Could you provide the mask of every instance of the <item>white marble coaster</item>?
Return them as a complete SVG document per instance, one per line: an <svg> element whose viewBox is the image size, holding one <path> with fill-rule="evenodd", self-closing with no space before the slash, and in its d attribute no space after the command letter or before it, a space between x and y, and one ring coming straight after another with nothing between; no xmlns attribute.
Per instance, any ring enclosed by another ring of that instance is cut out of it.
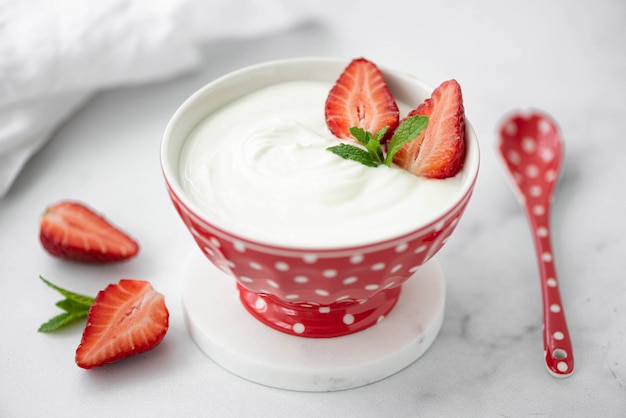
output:
<svg viewBox="0 0 626 418"><path fill-rule="evenodd" d="M256 320L241 304L234 279L216 268L202 256L193 257L185 270L182 294L186 323L191 336L204 353L225 369L247 380L276 388L300 391L335 391L366 385L385 378L401 370L422 356L435 339L442 325L445 299L445 280L441 269L435 259L431 260L403 285L402 293L395 307L382 322L361 332L334 338L307 338L288 335L273 329Z"/></svg>

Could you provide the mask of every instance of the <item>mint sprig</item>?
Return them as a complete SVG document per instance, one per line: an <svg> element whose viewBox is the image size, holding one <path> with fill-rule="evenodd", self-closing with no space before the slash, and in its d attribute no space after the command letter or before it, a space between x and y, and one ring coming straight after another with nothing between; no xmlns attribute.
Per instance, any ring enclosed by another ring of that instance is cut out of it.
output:
<svg viewBox="0 0 626 418"><path fill-rule="evenodd" d="M382 147L381 142L389 128L387 125L374 134L357 127L350 128L350 132L354 138L358 140L365 148L354 145L342 143L338 145L327 148L327 150L345 159L359 162L367 166L374 167L384 164L389 167L391 164L396 153L406 144L414 140L428 125L428 117L421 115L415 115L405 119L397 128L389 143L386 157Z"/></svg>
<svg viewBox="0 0 626 418"><path fill-rule="evenodd" d="M56 306L65 311L46 322L41 325L38 330L40 332L49 332L54 331L76 321L87 317L89 310L95 299L91 297L72 292L59 287L48 281L41 276L38 277L47 285L62 294L66 298L56 303Z"/></svg>

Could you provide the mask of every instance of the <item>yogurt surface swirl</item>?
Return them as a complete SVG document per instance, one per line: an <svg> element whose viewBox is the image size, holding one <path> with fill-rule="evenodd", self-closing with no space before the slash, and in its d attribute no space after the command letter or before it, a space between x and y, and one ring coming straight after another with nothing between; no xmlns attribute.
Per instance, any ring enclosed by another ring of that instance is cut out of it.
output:
<svg viewBox="0 0 626 418"><path fill-rule="evenodd" d="M329 132L324 119L324 103L331 87L330 83L311 81L292 81L267 87L239 99L211 114L191 133L181 152L180 175L183 188L215 225L243 237L276 245L306 248L330 248L360 245L394 237L411 231L433 219L456 198L460 187L460 175L442 181L420 178L400 168L381 166L374 168L352 161L345 160L325 149L341 142ZM401 114L406 114L406 106L400 104Z"/></svg>

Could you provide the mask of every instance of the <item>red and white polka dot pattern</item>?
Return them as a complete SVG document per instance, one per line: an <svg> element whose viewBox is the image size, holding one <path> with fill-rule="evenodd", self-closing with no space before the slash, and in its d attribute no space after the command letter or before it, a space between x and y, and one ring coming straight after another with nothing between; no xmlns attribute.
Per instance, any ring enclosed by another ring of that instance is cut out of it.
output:
<svg viewBox="0 0 626 418"><path fill-rule="evenodd" d="M562 156L562 146L557 126L548 116L535 111L524 115L517 114L512 115L503 122L500 131L500 141L498 149L511 176L527 213L534 235L542 282L542 292L544 300L544 335L546 364L550 372L558 376L570 375L573 370L573 354L559 292L550 237L550 204L560 168Z"/></svg>
<svg viewBox="0 0 626 418"><path fill-rule="evenodd" d="M455 228L471 194L471 187L451 210L429 225L392 240L356 247L326 250L284 248L247 240L213 226L187 207L170 187L170 196L178 212L200 248L211 262L223 271L236 278L242 302L248 311L258 319L271 327L290 334L308 337L334 337L359 331L380 322L391 311L399 296L402 283L408 279L443 246Z"/></svg>

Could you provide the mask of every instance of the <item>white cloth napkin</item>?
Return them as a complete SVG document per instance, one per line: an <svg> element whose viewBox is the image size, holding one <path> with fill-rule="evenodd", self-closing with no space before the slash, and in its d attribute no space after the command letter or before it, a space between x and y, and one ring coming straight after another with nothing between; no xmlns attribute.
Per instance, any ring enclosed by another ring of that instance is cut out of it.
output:
<svg viewBox="0 0 626 418"><path fill-rule="evenodd" d="M289 8L288 0L18 0L0 0L0 198L6 193L26 161L50 138L56 128L84 103L93 93L110 87L159 80L193 69L200 64L201 57L199 48L203 42L236 37L250 37L272 31L284 30L298 23L304 17Z"/></svg>

